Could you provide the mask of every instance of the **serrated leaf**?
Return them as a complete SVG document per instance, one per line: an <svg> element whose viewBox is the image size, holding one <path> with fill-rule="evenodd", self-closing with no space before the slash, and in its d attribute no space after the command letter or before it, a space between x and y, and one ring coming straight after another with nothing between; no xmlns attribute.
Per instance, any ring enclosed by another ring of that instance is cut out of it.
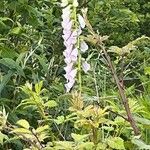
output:
<svg viewBox="0 0 150 150"><path fill-rule="evenodd" d="M16 27L14 28L9 32L12 34L16 34L16 35L20 33L22 28L20 27Z"/></svg>
<svg viewBox="0 0 150 150"><path fill-rule="evenodd" d="M107 143L111 148L120 150L124 150L125 149L124 144L123 138L122 140L120 137L111 137L107 139Z"/></svg>
<svg viewBox="0 0 150 150"><path fill-rule="evenodd" d="M43 132L45 130L49 129L49 126L47 125L39 127L36 129L37 134L38 133Z"/></svg>
<svg viewBox="0 0 150 150"><path fill-rule="evenodd" d="M54 100L50 100L43 105L46 107L50 107L48 108L56 107L58 105Z"/></svg>
<svg viewBox="0 0 150 150"><path fill-rule="evenodd" d="M85 142L81 144L78 146L78 149L80 150L93 150L95 145L94 144L93 142Z"/></svg>
<svg viewBox="0 0 150 150"><path fill-rule="evenodd" d="M26 120L22 119L16 122L18 123L16 124L21 125L19 126L26 128L24 129L29 129L30 125L29 124Z"/></svg>
<svg viewBox="0 0 150 150"><path fill-rule="evenodd" d="M88 134L81 135L79 134L71 133L71 135L75 142L82 142L90 135Z"/></svg>
<svg viewBox="0 0 150 150"><path fill-rule="evenodd" d="M64 123L65 121L65 117L63 116L58 116L56 120L55 118L54 120L58 125Z"/></svg>
<svg viewBox="0 0 150 150"><path fill-rule="evenodd" d="M32 134L31 131L27 130L29 129L21 128L15 128L15 130L14 128L12 132L11 130L11 133L22 134Z"/></svg>

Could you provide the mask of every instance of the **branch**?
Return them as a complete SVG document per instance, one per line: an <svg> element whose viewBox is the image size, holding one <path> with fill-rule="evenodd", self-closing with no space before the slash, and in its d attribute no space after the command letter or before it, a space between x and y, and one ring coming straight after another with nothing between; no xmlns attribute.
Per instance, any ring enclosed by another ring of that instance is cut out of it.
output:
<svg viewBox="0 0 150 150"><path fill-rule="evenodd" d="M124 87L123 87L121 83L120 85L119 79L117 75L116 71L112 62L109 55L108 54L103 44L99 44L99 45L103 51L106 58L106 60L111 72L112 72L112 75L117 85L121 99L125 108L127 114L128 120L130 124L133 129L135 135L139 135L140 133L140 132L133 117L130 109L129 106L128 100L126 96L124 91Z"/></svg>

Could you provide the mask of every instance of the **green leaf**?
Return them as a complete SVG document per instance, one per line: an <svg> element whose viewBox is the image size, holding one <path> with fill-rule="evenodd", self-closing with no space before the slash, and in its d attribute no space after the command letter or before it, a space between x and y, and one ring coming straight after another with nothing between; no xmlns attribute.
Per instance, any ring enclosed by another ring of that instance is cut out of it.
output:
<svg viewBox="0 0 150 150"><path fill-rule="evenodd" d="M150 75L150 67L145 67L144 70L145 75Z"/></svg>
<svg viewBox="0 0 150 150"><path fill-rule="evenodd" d="M124 144L123 138L122 140L120 137L111 137L107 139L107 143L111 148L121 150L125 149Z"/></svg>
<svg viewBox="0 0 150 150"><path fill-rule="evenodd" d="M65 117L63 116L58 116L56 120L55 118L54 120L58 125L64 123L65 121Z"/></svg>
<svg viewBox="0 0 150 150"><path fill-rule="evenodd" d="M83 143L78 146L79 150L93 150L95 145L94 144L93 142L85 142Z"/></svg>
<svg viewBox="0 0 150 150"><path fill-rule="evenodd" d="M79 134L71 133L71 135L75 142L82 142L90 135L88 134L81 135Z"/></svg>
<svg viewBox="0 0 150 150"><path fill-rule="evenodd" d="M8 73L3 77L1 82L0 85L0 96L2 91L9 81L14 72L12 71L8 71Z"/></svg>
<svg viewBox="0 0 150 150"><path fill-rule="evenodd" d="M142 140L135 138L133 140L132 138L132 143L138 146L140 150L141 149L148 149L146 150L150 149L150 145L145 144Z"/></svg>
<svg viewBox="0 0 150 150"><path fill-rule="evenodd" d="M8 136L0 132L0 144L4 145L3 144L4 139L8 139Z"/></svg>
<svg viewBox="0 0 150 150"><path fill-rule="evenodd" d="M43 81L39 81L41 82L35 84L35 90L37 94L40 94L42 86L43 86Z"/></svg>
<svg viewBox="0 0 150 150"><path fill-rule="evenodd" d="M32 135L31 131L27 130L29 129L21 128L15 128L17 129L12 129L14 130L9 133L23 134L29 134L30 135L31 134Z"/></svg>
<svg viewBox="0 0 150 150"><path fill-rule="evenodd" d="M108 146L104 143L98 143L96 149L97 150L105 150L107 147Z"/></svg>
<svg viewBox="0 0 150 150"><path fill-rule="evenodd" d="M44 104L44 106L49 108L56 107L58 105L54 100L50 100Z"/></svg>
<svg viewBox="0 0 150 150"><path fill-rule="evenodd" d="M18 53L13 49L6 46L0 46L0 56L3 58L12 58L12 59L18 56Z"/></svg>
<svg viewBox="0 0 150 150"><path fill-rule="evenodd" d="M49 128L49 126L47 125L39 127L36 129L37 134L38 133L40 133L44 131L44 130L48 130Z"/></svg>
<svg viewBox="0 0 150 150"><path fill-rule="evenodd" d="M136 121L144 125L146 125L150 126L150 120L145 118L137 117L138 116L134 117Z"/></svg>
<svg viewBox="0 0 150 150"><path fill-rule="evenodd" d="M24 78L25 76L25 75L22 68L20 67L18 63L16 63L13 59L7 58L2 58L4 59L0 59L0 64L2 64L6 66L11 69L15 69L19 75L23 76Z"/></svg>
<svg viewBox="0 0 150 150"><path fill-rule="evenodd" d="M22 28L20 27L16 27L14 28L9 32L12 34L16 34L16 35L20 33Z"/></svg>
<svg viewBox="0 0 150 150"><path fill-rule="evenodd" d="M17 124L25 128L25 129L29 129L30 125L29 124L26 120L22 119L18 121L17 120Z"/></svg>
<svg viewBox="0 0 150 150"><path fill-rule="evenodd" d="M56 146L54 148L57 150L72 150L73 146L73 142L67 141L58 141L60 142L55 142Z"/></svg>

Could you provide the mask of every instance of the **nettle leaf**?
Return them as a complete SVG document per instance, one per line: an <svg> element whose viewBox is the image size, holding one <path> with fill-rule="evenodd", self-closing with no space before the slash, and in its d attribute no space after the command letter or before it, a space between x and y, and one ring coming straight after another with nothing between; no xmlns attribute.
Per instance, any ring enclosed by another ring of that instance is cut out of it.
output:
<svg viewBox="0 0 150 150"><path fill-rule="evenodd" d="M53 142L57 145L54 147L56 150L61 150L59 149L63 150L67 150L65 149L70 150L72 150L73 146L73 142L67 141L60 141L58 142Z"/></svg>
<svg viewBox="0 0 150 150"><path fill-rule="evenodd" d="M97 150L103 150L107 148L107 145L104 143L98 143L96 149Z"/></svg>
<svg viewBox="0 0 150 150"><path fill-rule="evenodd" d="M65 117L63 116L58 116L56 120L55 118L54 120L58 125L64 123L65 121Z"/></svg>
<svg viewBox="0 0 150 150"><path fill-rule="evenodd" d="M27 130L29 129L21 128L17 128L13 129L14 130L10 133L23 134L27 134L32 135L31 131Z"/></svg>
<svg viewBox="0 0 150 150"><path fill-rule="evenodd" d="M22 29L20 26L18 27L13 28L10 32L10 34L16 34L16 35L20 33Z"/></svg>
<svg viewBox="0 0 150 150"><path fill-rule="evenodd" d="M26 120L22 119L18 121L17 120L17 124L27 129L29 129L30 125L29 124Z"/></svg>
<svg viewBox="0 0 150 150"><path fill-rule="evenodd" d="M56 107L58 105L54 100L50 100L44 104L44 106L49 108Z"/></svg>
<svg viewBox="0 0 150 150"><path fill-rule="evenodd" d="M36 129L36 132L39 133L43 132L44 131L49 129L49 126L47 125L43 126L41 126Z"/></svg>
<svg viewBox="0 0 150 150"><path fill-rule="evenodd" d="M88 134L81 135L79 134L71 133L71 135L75 142L82 142L90 135Z"/></svg>
<svg viewBox="0 0 150 150"><path fill-rule="evenodd" d="M85 142L83 143L78 146L79 150L85 150L83 149L87 150L91 150L94 149L94 145L95 146L93 142Z"/></svg>
<svg viewBox="0 0 150 150"><path fill-rule="evenodd" d="M123 138L122 140L120 137L111 137L107 139L107 143L111 148L116 149L120 149L118 150L122 149L121 150L125 149L124 144Z"/></svg>

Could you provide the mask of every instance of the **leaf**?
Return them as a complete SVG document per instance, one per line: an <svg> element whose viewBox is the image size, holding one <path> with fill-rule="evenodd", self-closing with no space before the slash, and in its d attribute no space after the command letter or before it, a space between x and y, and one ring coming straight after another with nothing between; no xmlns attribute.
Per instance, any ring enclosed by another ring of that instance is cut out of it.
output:
<svg viewBox="0 0 150 150"><path fill-rule="evenodd" d="M58 105L54 100L50 100L44 104L44 106L49 108L56 107Z"/></svg>
<svg viewBox="0 0 150 150"><path fill-rule="evenodd" d="M60 142L55 142L56 146L54 148L57 150L72 150L73 144L73 142L67 141L58 141Z"/></svg>
<svg viewBox="0 0 150 150"><path fill-rule="evenodd" d="M144 70L145 75L150 75L150 67L145 67Z"/></svg>
<svg viewBox="0 0 150 150"><path fill-rule="evenodd" d="M132 143L138 146L140 150L141 149L148 149L146 150L150 149L150 145L145 144L142 140L135 138L133 140L132 138Z"/></svg>
<svg viewBox="0 0 150 150"><path fill-rule="evenodd" d="M22 68L20 67L18 63L16 63L13 59L7 58L2 58L4 59L0 59L0 64L2 64L6 66L11 69L15 69L19 75L23 76L24 78L25 76L25 75Z"/></svg>
<svg viewBox="0 0 150 150"><path fill-rule="evenodd" d="M105 150L107 147L108 146L104 143L98 143L96 149L97 150Z"/></svg>
<svg viewBox="0 0 150 150"><path fill-rule="evenodd" d="M78 146L78 149L80 150L93 150L95 145L94 144L93 142L85 142L81 144Z"/></svg>
<svg viewBox="0 0 150 150"><path fill-rule="evenodd" d="M23 134L29 134L30 135L31 134L32 135L31 131L27 130L29 129L21 128L15 128L17 129L12 129L14 130L9 133Z"/></svg>
<svg viewBox="0 0 150 150"><path fill-rule="evenodd" d="M43 72L48 74L49 71L48 66L48 65L46 64L47 60L43 58L45 57L41 57L35 54L34 55L39 61L39 62L43 69L41 70L43 71L45 71Z"/></svg>
<svg viewBox="0 0 150 150"><path fill-rule="evenodd" d="M124 144L123 138L122 140L120 137L111 137L107 139L107 143L111 148L121 150L125 149Z"/></svg>
<svg viewBox="0 0 150 150"><path fill-rule="evenodd" d="M106 126L102 126L102 130L103 129L110 132L111 131L115 130L114 129L113 127Z"/></svg>
<svg viewBox="0 0 150 150"><path fill-rule="evenodd" d="M16 35L20 33L22 28L20 27L16 27L14 28L9 32L12 34L16 34Z"/></svg>
<svg viewBox="0 0 150 150"><path fill-rule="evenodd" d="M64 123L65 121L65 117L63 116L58 116L56 120L55 118L54 120L58 125Z"/></svg>
<svg viewBox="0 0 150 150"><path fill-rule="evenodd" d="M43 81L39 81L41 82L35 84L35 90L37 94L40 94L41 89L43 85Z"/></svg>
<svg viewBox="0 0 150 150"><path fill-rule="evenodd" d="M0 56L3 58L12 58L12 59L18 56L18 53L13 49L6 46L0 46Z"/></svg>
<svg viewBox="0 0 150 150"><path fill-rule="evenodd" d="M71 135L75 142L82 142L90 135L88 134L81 135L79 134L71 133Z"/></svg>
<svg viewBox="0 0 150 150"><path fill-rule="evenodd" d="M150 120L145 118L137 117L138 116L134 117L136 121L144 125L146 125L150 126Z"/></svg>
<svg viewBox="0 0 150 150"><path fill-rule="evenodd" d="M0 132L0 144L4 145L3 144L4 139L8 139L8 136Z"/></svg>
<svg viewBox="0 0 150 150"><path fill-rule="evenodd" d="M25 128L25 129L29 129L30 125L29 124L26 120L22 119L18 121L17 120L17 124Z"/></svg>
<svg viewBox="0 0 150 150"><path fill-rule="evenodd" d="M47 125L39 127L36 129L37 134L38 133L43 132L45 130L49 129L49 126Z"/></svg>
<svg viewBox="0 0 150 150"><path fill-rule="evenodd" d="M9 81L14 72L12 71L8 71L8 73L3 77L1 82L0 85L0 96L2 91Z"/></svg>

